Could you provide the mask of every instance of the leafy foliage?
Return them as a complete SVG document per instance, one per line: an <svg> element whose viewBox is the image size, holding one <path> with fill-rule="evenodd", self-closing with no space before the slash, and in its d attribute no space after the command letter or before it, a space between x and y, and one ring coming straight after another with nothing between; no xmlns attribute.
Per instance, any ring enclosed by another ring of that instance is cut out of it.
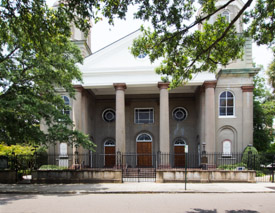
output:
<svg viewBox="0 0 275 213"><path fill-rule="evenodd" d="M270 144L270 143L273 139L273 119L275 115L275 103L273 98L269 91L266 87L265 83L265 79L261 77L257 76L255 76L254 81L255 88L254 89L254 117L253 119L254 131L253 135L254 139L254 145L258 151L265 151L269 148Z"/></svg>
<svg viewBox="0 0 275 213"><path fill-rule="evenodd" d="M234 164L222 165L217 168L224 170L237 170L237 167L245 167L246 169L247 165L246 163L236 163L238 164Z"/></svg>
<svg viewBox="0 0 275 213"><path fill-rule="evenodd" d="M269 79L269 83L271 84L274 89L275 87L275 46L273 49L273 53L274 57L272 58L274 58L272 62L270 64L268 68L267 73ZM275 91L273 88L273 93L275 93Z"/></svg>
<svg viewBox="0 0 275 213"><path fill-rule="evenodd" d="M67 169L69 168L55 165L43 165L38 169L41 170L62 170Z"/></svg>
<svg viewBox="0 0 275 213"><path fill-rule="evenodd" d="M256 148L252 146L247 146L243 152L242 159L242 163L246 165L246 168L251 169L259 168L260 164L260 160L258 152Z"/></svg>
<svg viewBox="0 0 275 213"><path fill-rule="evenodd" d="M0 155L10 156L15 155L33 155L36 149L35 148L35 147L28 145L14 145L8 146L2 143L0 145Z"/></svg>
<svg viewBox="0 0 275 213"><path fill-rule="evenodd" d="M163 0L156 1L144 0L72 0L60 1L59 7L54 10L48 8L45 0L20 0L16 1L2 0L0 4L0 116L0 140L9 144L29 142L33 143L64 142L80 144L86 148L92 149L93 145L86 135L73 130L72 122L68 116L63 114L62 110L66 107L63 100L56 93L56 88L63 88L72 98L75 92L71 84L73 79L81 80L80 73L75 64L82 61L79 50L69 41L70 31L70 22L74 21L81 30L88 32L90 25L89 18L98 21L105 16L111 25L115 18L125 18L129 6L136 5L135 18L151 22L153 29L146 29L142 28L143 34L134 44L132 51L135 56L143 52L147 53L152 61L159 59L163 60L157 72L163 75L163 80L168 81L172 77L172 88L191 78L194 73L209 71L214 72L219 65L224 65L242 55L242 46L245 40L240 36L236 36L235 23L245 13L245 22L249 24L246 35L251 36L259 44L267 44L271 46L274 44L274 18L275 4L273 0L257 0L254 8L247 12L254 0L247 0L235 18L229 24L221 15L211 26L208 22L210 18L218 13L236 0L229 0L219 7L214 6L217 0L199 0L202 7L202 14L191 21L197 11L195 0ZM49 127L47 134L40 130L40 121L44 121ZM193 30L197 25L203 25L203 31Z"/></svg>
<svg viewBox="0 0 275 213"><path fill-rule="evenodd" d="M22 0L14 1L4 0L0 2L0 107L0 140L9 145L19 143L44 144L58 141L79 144L87 148L91 148L94 146L86 134L73 130L72 122L68 115L61 112L67 107L62 98L57 93L57 88L62 88L72 98L74 95L74 89L71 83L74 80L81 81L81 74L76 65L82 62L82 57L78 48L69 40L70 34L70 19L66 11L49 9L44 0ZM40 125L41 120L48 126L48 132L41 131Z"/></svg>

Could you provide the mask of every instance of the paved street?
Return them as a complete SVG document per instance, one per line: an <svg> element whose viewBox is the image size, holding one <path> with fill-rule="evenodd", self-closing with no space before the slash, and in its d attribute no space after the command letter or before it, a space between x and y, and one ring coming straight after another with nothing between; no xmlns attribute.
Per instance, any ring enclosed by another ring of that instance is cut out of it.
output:
<svg viewBox="0 0 275 213"><path fill-rule="evenodd" d="M213 213L217 212L234 213L238 213L275 212L275 193L236 193L218 193L186 193L184 194L108 194L56 195L24 195L4 194L0 195L0 213L7 213L67 213L114 212L125 212L129 213L136 212L155 212L159 213L164 212L188 212Z"/></svg>

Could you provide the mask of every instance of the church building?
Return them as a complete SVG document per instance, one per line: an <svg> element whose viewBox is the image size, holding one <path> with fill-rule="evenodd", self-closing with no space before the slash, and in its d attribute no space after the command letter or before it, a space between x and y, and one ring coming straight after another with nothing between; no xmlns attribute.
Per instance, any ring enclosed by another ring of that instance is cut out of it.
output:
<svg viewBox="0 0 275 213"><path fill-rule="evenodd" d="M158 153L175 155L170 161L170 167L180 166L181 161L177 159L176 154L184 154L187 147L189 153L220 153L225 156L230 157L232 153L241 153L249 144L253 144L253 77L259 70L252 67L252 43L250 39L246 40L243 59L232 61L227 67L222 67L214 73L206 72L194 74L193 79L175 89L169 89L169 82L161 82L161 76L155 73L155 68L160 64L156 62L151 64L147 55L141 54L136 58L128 51L133 41L141 32L138 30L90 55L89 42L80 31L73 27L72 39L79 45L86 57L82 65L78 65L83 75L83 83L74 83L76 91L75 99L71 99L64 93L60 92L66 103L71 106L70 115L77 129L89 135L92 141L97 145L95 154L81 147L77 148L77 153L90 155L88 159L83 161L89 167L93 167L92 155L103 155L102 167L113 167L116 163L118 153L141 155L135 162L139 166L151 166L154 162L153 155ZM239 0L231 4L219 13L226 17L228 21L232 20L243 5L243 1ZM65 143L53 145L49 149L49 153L60 155L72 154L76 152L76 148L67 146ZM239 20L236 25L237 32L242 33L242 24ZM221 5L224 1L218 1ZM210 19L216 19L216 15Z"/></svg>

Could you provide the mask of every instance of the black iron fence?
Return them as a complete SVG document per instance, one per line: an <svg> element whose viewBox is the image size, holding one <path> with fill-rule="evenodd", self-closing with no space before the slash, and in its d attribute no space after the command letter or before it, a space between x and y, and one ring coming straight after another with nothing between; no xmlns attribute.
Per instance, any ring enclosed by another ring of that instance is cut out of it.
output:
<svg viewBox="0 0 275 213"><path fill-rule="evenodd" d="M196 153L174 154L157 153L153 154L118 153L114 154L100 154L96 153L60 155L44 154L40 155L36 154L32 155L18 155L0 156L0 169L6 169L15 170L24 175L29 173L34 170L56 170L71 169L75 170L92 169L122 169L137 168L142 168L167 169L174 170L187 168L188 170L192 169L203 170L255 170L257 175L258 181L274 181L275 159L275 155L266 153L256 154L245 154L239 153L225 154L221 153L205 154Z"/></svg>

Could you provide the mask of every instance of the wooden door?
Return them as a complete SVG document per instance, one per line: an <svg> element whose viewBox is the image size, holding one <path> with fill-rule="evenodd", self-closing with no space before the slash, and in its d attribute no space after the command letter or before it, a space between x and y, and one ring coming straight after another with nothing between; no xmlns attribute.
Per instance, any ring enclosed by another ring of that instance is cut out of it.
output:
<svg viewBox="0 0 275 213"><path fill-rule="evenodd" d="M114 167L115 165L115 146L106 146L105 149L105 167Z"/></svg>
<svg viewBox="0 0 275 213"><path fill-rule="evenodd" d="M152 143L150 142L137 142L137 155L138 153L137 160L137 166L142 167L152 167Z"/></svg>
<svg viewBox="0 0 275 213"><path fill-rule="evenodd" d="M174 146L174 152L175 156L174 161L174 166L177 167L185 167L185 146Z"/></svg>

